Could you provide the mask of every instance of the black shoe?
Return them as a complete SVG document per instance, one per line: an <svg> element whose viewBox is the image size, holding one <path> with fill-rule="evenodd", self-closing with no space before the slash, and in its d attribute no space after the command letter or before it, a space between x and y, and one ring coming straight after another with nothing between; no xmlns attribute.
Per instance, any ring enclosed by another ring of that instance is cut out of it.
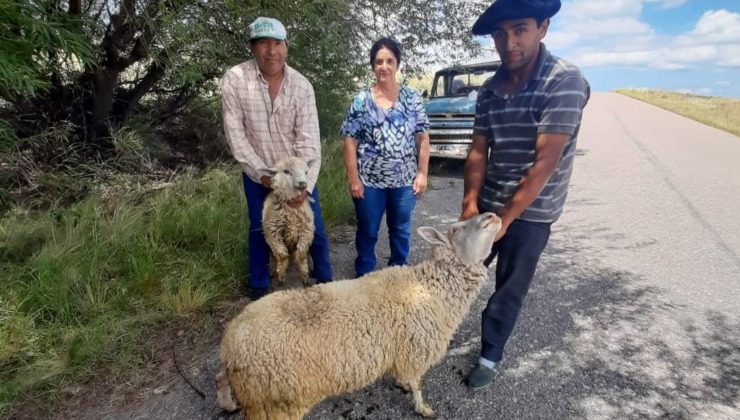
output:
<svg viewBox="0 0 740 420"><path fill-rule="evenodd" d="M467 386L472 389L477 389L482 388L490 384L493 380L498 372L498 363L495 363L492 369L483 366L479 364L470 372L466 380Z"/></svg>
<svg viewBox="0 0 740 420"><path fill-rule="evenodd" d="M252 301L256 301L264 296L268 293L268 288L247 287L247 295Z"/></svg>

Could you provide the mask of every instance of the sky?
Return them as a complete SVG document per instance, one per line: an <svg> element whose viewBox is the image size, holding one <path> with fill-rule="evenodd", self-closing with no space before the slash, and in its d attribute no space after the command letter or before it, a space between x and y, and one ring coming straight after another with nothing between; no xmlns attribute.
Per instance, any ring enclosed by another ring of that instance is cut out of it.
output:
<svg viewBox="0 0 740 420"><path fill-rule="evenodd" d="M740 98L740 0L563 0L560 12L554 16L544 42L552 53L578 66L586 77L594 91L607 91L619 88L643 88L669 90L704 95ZM491 45L490 38L478 38L484 44Z"/></svg>

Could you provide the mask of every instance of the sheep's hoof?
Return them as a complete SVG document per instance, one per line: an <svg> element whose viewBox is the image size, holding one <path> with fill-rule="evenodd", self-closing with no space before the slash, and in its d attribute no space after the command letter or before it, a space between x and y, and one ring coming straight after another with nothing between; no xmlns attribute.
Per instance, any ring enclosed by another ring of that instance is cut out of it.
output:
<svg viewBox="0 0 740 420"><path fill-rule="evenodd" d="M219 397L218 403L221 409L226 412L229 413L233 413L239 410L242 408L229 397L227 400L222 400L220 394Z"/></svg>
<svg viewBox="0 0 740 420"><path fill-rule="evenodd" d="M416 412L422 416L422 417L430 419L433 419L437 417L437 415L429 406L425 404L421 404L420 406L416 408Z"/></svg>

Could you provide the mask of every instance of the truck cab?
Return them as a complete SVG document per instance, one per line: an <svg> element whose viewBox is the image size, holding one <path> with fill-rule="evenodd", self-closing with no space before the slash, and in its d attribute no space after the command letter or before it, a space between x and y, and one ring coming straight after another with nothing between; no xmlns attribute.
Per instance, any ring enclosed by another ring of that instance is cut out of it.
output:
<svg viewBox="0 0 740 420"><path fill-rule="evenodd" d="M454 66L441 69L435 73L431 92L424 92L426 100L425 108L430 124L430 155L433 157L459 159L465 159L472 140L476 101L478 92L486 80L494 75L500 66L500 61Z"/></svg>

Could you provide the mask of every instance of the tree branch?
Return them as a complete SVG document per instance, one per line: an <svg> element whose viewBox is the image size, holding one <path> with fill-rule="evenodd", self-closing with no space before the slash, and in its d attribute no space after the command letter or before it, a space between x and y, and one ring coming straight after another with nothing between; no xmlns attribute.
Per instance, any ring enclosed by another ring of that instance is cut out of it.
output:
<svg viewBox="0 0 740 420"><path fill-rule="evenodd" d="M80 0L69 0L68 13L70 15L75 17L79 17L81 13L81 4Z"/></svg>

